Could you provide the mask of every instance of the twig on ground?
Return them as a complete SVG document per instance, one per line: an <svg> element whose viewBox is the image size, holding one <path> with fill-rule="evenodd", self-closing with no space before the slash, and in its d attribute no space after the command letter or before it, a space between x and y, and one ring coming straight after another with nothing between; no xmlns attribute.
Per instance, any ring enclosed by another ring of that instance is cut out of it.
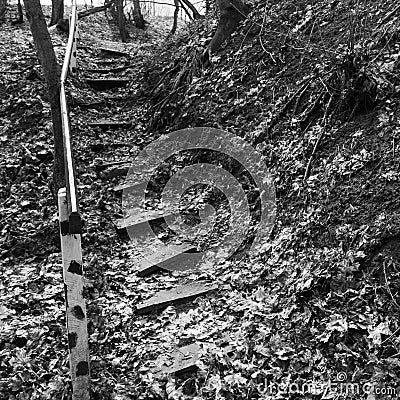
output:
<svg viewBox="0 0 400 400"><path fill-rule="evenodd" d="M318 147L323 137L326 130L326 125L328 113L329 110L334 96L331 94L330 98L325 110L324 116L322 122L322 129L315 144L311 155L309 159L303 179L304 183L307 179L309 175L311 167L311 164Z"/></svg>
<svg viewBox="0 0 400 400"><path fill-rule="evenodd" d="M386 285L385 285L388 292L393 302L396 306L396 307L400 309L400 305L398 304L394 298L394 297L390 289L389 284L387 279L386 268L385 262L383 262L383 266L385 282Z"/></svg>
<svg viewBox="0 0 400 400"><path fill-rule="evenodd" d="M389 20L396 12L400 10L400 4L397 6L385 16L379 24L378 26L380 26Z"/></svg>
<svg viewBox="0 0 400 400"><path fill-rule="evenodd" d="M306 91L308 89L310 82L310 80L299 95L296 101L293 112L293 115L296 115L298 111L298 109Z"/></svg>

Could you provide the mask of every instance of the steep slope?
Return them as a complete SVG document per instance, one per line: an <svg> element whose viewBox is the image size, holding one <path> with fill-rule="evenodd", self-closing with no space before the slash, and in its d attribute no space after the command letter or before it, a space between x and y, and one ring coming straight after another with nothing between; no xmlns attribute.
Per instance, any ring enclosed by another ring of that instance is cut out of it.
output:
<svg viewBox="0 0 400 400"><path fill-rule="evenodd" d="M151 131L169 131L190 126L213 126L239 135L251 143L257 143L274 178L278 197L278 215L271 241L258 263L231 264L216 273L220 277L232 273L231 292L227 295L224 313L236 316L238 327L234 341L237 351L232 359L215 352L207 364L207 380L201 384L201 399L218 393L222 398L259 398L266 382L274 384L310 382L327 388L328 382L377 385L377 396L389 387L398 388L398 369L399 337L399 9L394 1L362 3L349 1L310 2L273 1L253 3L253 12L221 52L210 58L211 65L202 64L204 46L210 39L212 30L207 23L199 23L161 53L160 72L150 73L149 81L154 93ZM388 388L384 398L397 398ZM297 398L295 394L284 398Z"/></svg>

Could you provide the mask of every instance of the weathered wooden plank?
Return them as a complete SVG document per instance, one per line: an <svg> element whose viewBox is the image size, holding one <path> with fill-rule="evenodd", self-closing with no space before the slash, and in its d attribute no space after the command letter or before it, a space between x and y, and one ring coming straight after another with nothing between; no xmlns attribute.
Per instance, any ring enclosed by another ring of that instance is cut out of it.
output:
<svg viewBox="0 0 400 400"><path fill-rule="evenodd" d="M87 84L95 90L99 91L125 87L131 81L130 79L116 78L111 78L109 79L86 79Z"/></svg>
<svg viewBox="0 0 400 400"><path fill-rule="evenodd" d="M179 245L171 245L165 246L165 248L160 250L155 254L150 257L144 258L138 269L138 276L146 276L160 269L171 271L178 270L182 270L184 262L188 258L186 253L195 251L196 247L192 245L188 244L183 244Z"/></svg>
<svg viewBox="0 0 400 400"><path fill-rule="evenodd" d="M149 221L152 221L163 218L168 216L172 216L174 214L169 214L164 211L150 211L148 212L143 212L131 215L129 217L125 218L118 219L114 221L114 225L118 233L126 233L128 228L134 234L135 230L139 233L143 227L141 226Z"/></svg>
<svg viewBox="0 0 400 400"><path fill-rule="evenodd" d="M100 119L100 120L89 122L88 125L92 127L97 127L103 129L111 129L109 128L115 129L119 129L128 128L132 126L132 122L128 121L116 121L104 119Z"/></svg>
<svg viewBox="0 0 400 400"><path fill-rule="evenodd" d="M97 64L109 65L118 64L121 62L119 59L118 59L98 59L93 61Z"/></svg>
<svg viewBox="0 0 400 400"><path fill-rule="evenodd" d="M170 362L170 365L165 365L166 361L164 361L164 365L161 366L161 371L164 373L171 374L180 375L184 373L192 371L197 369L196 363L199 359L199 355L201 350L200 346L196 344L189 344L191 345L184 346L177 349L168 357Z"/></svg>
<svg viewBox="0 0 400 400"><path fill-rule="evenodd" d="M117 50L117 49L104 46L103 47L99 47L99 49L103 54L107 55L111 55L121 57L128 57L129 55L130 54L121 50Z"/></svg>
<svg viewBox="0 0 400 400"><path fill-rule="evenodd" d="M107 177L112 179L113 178L125 176L128 174L130 167L130 165L120 165L109 169L105 171L105 173L107 176Z"/></svg>
<svg viewBox="0 0 400 400"><path fill-rule="evenodd" d="M87 318L85 300L83 296L83 269L81 245L81 234L68 234L62 233L61 227L68 222L68 211L66 195L66 188L59 189L58 198L59 216L62 258L66 311L66 322L68 339L70 370L73 390L73 399L89 399L90 373L90 361L88 341Z"/></svg>
<svg viewBox="0 0 400 400"><path fill-rule="evenodd" d="M113 192L117 195L121 195L125 190L125 194L133 195L143 193L147 185L147 182L135 183L124 182L124 183L117 186L113 188Z"/></svg>
<svg viewBox="0 0 400 400"><path fill-rule="evenodd" d="M82 109L93 109L97 108L101 106L104 107L104 101L97 101L89 102L87 103L79 100L73 99L70 105L72 107L79 107Z"/></svg>
<svg viewBox="0 0 400 400"><path fill-rule="evenodd" d="M126 65L128 66L121 66L106 68L90 68L86 70L87 72L92 73L103 74L114 73L118 73L123 71L129 68L130 66Z"/></svg>
<svg viewBox="0 0 400 400"><path fill-rule="evenodd" d="M168 305L180 303L184 302L189 301L199 296L205 295L217 289L219 287L216 285L194 283L181 286L168 290L163 290L159 292L151 298L137 305L137 312L141 314L167 307Z"/></svg>
<svg viewBox="0 0 400 400"><path fill-rule="evenodd" d="M131 161L129 160L122 160L118 161L109 161L97 164L95 167L97 171L103 171L110 168L117 166L124 165L131 163Z"/></svg>

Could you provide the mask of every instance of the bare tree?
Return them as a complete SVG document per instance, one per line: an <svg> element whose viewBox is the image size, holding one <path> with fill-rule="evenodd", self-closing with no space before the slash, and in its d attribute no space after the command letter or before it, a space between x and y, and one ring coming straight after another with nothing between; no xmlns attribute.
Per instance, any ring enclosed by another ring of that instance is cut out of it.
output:
<svg viewBox="0 0 400 400"><path fill-rule="evenodd" d="M80 11L78 14L78 19L81 19L99 12L104 11L113 6L116 0L111 0L107 2L105 2L103 6L99 6L87 9L84 11ZM65 32L69 32L69 19L59 19L57 23L57 28ZM93 4L93 2L90 3Z"/></svg>
<svg viewBox="0 0 400 400"><path fill-rule="evenodd" d="M117 0L117 10L118 22L118 26L120 33L121 41L126 43L128 35L126 27L126 22L124 13L123 0Z"/></svg>
<svg viewBox="0 0 400 400"><path fill-rule="evenodd" d="M174 0L175 5L174 16L173 25L170 33L171 35L175 34L177 27L179 13L179 9L180 1L178 0Z"/></svg>
<svg viewBox="0 0 400 400"><path fill-rule="evenodd" d="M58 21L63 19L64 17L64 0L52 0L52 14L50 24L50 26L56 25Z"/></svg>
<svg viewBox="0 0 400 400"><path fill-rule="evenodd" d="M198 11L194 6L189 0L181 0L182 4L186 5L192 12L193 14L193 18L196 19L200 19L201 17L200 13Z"/></svg>
<svg viewBox="0 0 400 400"><path fill-rule="evenodd" d="M182 8L185 12L187 16L188 16L190 20L193 20L193 16L191 15L189 11L186 7L182 2L181 0L180 3L180 4Z"/></svg>
<svg viewBox="0 0 400 400"><path fill-rule="evenodd" d="M44 73L49 99L53 126L54 148L54 163L53 188L53 193L57 199L58 188L65 187L65 177L62 127L59 86L60 80L60 68L58 64L42 10L40 0L24 0L26 15L29 22L37 54Z"/></svg>
<svg viewBox="0 0 400 400"><path fill-rule="evenodd" d="M145 25L143 16L141 11L140 2L139 0L133 0L134 9L133 12L133 19L135 23L135 26L140 29L144 29Z"/></svg>

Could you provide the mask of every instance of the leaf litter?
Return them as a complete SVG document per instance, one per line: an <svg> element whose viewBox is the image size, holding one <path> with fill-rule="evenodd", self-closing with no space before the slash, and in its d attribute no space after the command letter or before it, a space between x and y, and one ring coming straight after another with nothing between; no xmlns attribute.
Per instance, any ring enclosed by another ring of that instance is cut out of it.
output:
<svg viewBox="0 0 400 400"><path fill-rule="evenodd" d="M398 388L399 365L398 286L399 280L398 125L398 15L387 18L396 5L390 1L358 4L357 9L348 1L303 2L297 7L287 1L255 4L251 16L218 55L212 58L210 69L203 69L186 61L210 34L210 27L201 21L180 33L180 45L173 38L159 46L157 34L150 47L146 34L131 47L141 49L133 70L125 73L144 76L140 86L136 76L127 92L119 89L106 96L92 92L78 79L71 80L71 94L82 101L105 102L105 107L88 111L71 107L74 131L80 134L74 141L81 199L86 225L83 237L94 399L277 398L278 394L265 392L267 382L281 384L337 381L342 371L351 383L372 383L379 388ZM273 233L256 260L241 258L228 260L197 273L173 273L137 278L135 268L139 255L134 246L115 235L111 219L121 212L110 191L117 180L106 180L93 169L94 160L111 161L125 158L157 136L161 129L171 130L204 124L231 131L252 141L261 135L259 146L274 177L278 198L278 216ZM51 131L49 109L40 72L26 27L8 28L1 42L1 70L30 68L38 73L4 74L0 80L1 116L1 223L0 344L0 397L13 399L60 398L70 397L62 283L55 207L48 185L51 174ZM134 306L160 290L170 288L187 280L218 282L219 293L151 315L136 315ZM202 347L197 371L178 377L156 376L153 370L160 356L195 342ZM82 62L94 62L96 46L110 38L102 29L103 20L91 17L83 26L83 42L90 50L82 50ZM87 120L111 114L115 120L127 116L135 121L135 131L102 132L86 127ZM145 85L153 86L172 60L192 74L171 74L161 90L149 93ZM52 34L55 44L65 44L65 38ZM170 85L180 89L170 96ZM370 392L368 400L380 397ZM148 126L148 109L153 116ZM186 82L175 79L186 75ZM280 398L295 398L283 393ZM394 393L382 398L397 398Z"/></svg>

